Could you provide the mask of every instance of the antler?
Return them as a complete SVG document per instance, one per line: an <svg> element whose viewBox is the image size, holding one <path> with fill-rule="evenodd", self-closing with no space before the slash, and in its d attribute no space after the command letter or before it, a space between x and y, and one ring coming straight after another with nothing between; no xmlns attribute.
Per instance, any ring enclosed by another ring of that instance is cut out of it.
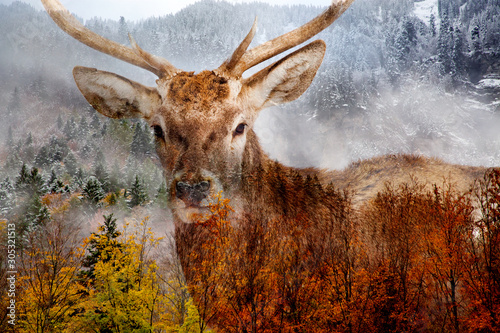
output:
<svg viewBox="0 0 500 333"><path fill-rule="evenodd" d="M244 72L260 63L292 48L302 43L311 38L329 26L339 17L344 13L354 0L332 0L330 7L321 14L309 22L300 27L263 44L246 51L255 33L256 20L250 32L230 58L219 67L218 72L234 77L240 77Z"/></svg>
<svg viewBox="0 0 500 333"><path fill-rule="evenodd" d="M131 37L132 48L123 45L105 38L86 28L64 8L58 0L41 0L47 12L58 26L64 31L77 40L94 49L101 52L147 70L155 74L160 78L174 75L180 71L165 59L150 54L138 47Z"/></svg>

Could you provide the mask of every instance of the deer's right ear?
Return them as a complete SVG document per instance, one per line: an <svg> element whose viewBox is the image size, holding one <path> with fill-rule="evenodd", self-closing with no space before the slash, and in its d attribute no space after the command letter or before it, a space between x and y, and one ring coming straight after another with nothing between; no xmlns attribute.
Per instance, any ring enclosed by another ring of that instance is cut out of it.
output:
<svg viewBox="0 0 500 333"><path fill-rule="evenodd" d="M148 87L113 73L98 70L93 68L79 67L75 67L73 71L74 78L79 89L86 99L97 111L106 116L112 118L149 118L152 114L153 110L157 109L161 104L161 98L156 89Z"/></svg>
<svg viewBox="0 0 500 333"><path fill-rule="evenodd" d="M290 54L245 80L243 86L240 96L246 99L254 109L259 110L268 106L286 103L294 100L304 93L311 83L316 73L322 62L326 48L325 43L321 40L317 40Z"/></svg>

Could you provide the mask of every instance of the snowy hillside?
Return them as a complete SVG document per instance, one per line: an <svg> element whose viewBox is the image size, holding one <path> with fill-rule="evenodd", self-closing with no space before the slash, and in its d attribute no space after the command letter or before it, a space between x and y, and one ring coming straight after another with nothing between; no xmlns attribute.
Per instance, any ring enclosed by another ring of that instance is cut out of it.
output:
<svg viewBox="0 0 500 333"><path fill-rule="evenodd" d="M436 23L438 23L438 17L439 19L438 10L438 0L415 0L414 7L414 12L417 17L421 20L428 25L429 25L430 19L431 14L433 14L436 19Z"/></svg>

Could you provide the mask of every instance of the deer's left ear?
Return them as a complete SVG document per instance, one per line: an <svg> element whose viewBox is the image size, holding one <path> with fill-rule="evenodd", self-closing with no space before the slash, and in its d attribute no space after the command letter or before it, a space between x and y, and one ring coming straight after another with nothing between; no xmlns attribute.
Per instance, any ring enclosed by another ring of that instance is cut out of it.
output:
<svg viewBox="0 0 500 333"><path fill-rule="evenodd" d="M292 101L296 99L304 93L310 85L316 73L322 62L325 53L326 47L325 43L321 40L317 40L294 52L250 77L244 81L240 97L246 100L256 111L269 106L280 104Z"/></svg>
<svg viewBox="0 0 500 333"><path fill-rule="evenodd" d="M153 110L157 109L161 103L161 98L156 89L148 87L113 73L98 70L93 68L79 67L75 67L73 71L74 78L78 87L86 99L97 111L106 116L112 118L144 118L148 119L152 114Z"/></svg>

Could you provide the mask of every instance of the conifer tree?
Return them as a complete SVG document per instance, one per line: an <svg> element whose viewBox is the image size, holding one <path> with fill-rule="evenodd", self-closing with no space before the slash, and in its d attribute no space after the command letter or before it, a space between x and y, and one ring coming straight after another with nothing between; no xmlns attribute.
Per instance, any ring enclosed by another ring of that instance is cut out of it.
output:
<svg viewBox="0 0 500 333"><path fill-rule="evenodd" d="M78 136L81 138L85 138L88 136L89 132L89 126L85 116L82 116L78 127Z"/></svg>
<svg viewBox="0 0 500 333"><path fill-rule="evenodd" d="M84 258L82 266L85 268L79 275L84 278L94 278L94 272L95 264L100 261L106 262L110 259L102 256L103 250L113 248L119 248L123 245L117 240L121 233L118 229L116 222L118 220L111 214L109 215L103 215L104 220L103 224L99 226L98 233L92 233L90 238L88 250L88 255Z"/></svg>
<svg viewBox="0 0 500 333"><path fill-rule="evenodd" d="M429 23L429 27L432 38L436 36L436 19L434 14L431 14L430 16Z"/></svg>
<svg viewBox="0 0 500 333"><path fill-rule="evenodd" d="M27 209L24 220L26 225L28 229L35 229L42 226L50 220L50 214L47 206L42 203L38 194L32 196Z"/></svg>
<svg viewBox="0 0 500 333"><path fill-rule="evenodd" d="M48 181L47 182L47 187L50 193L62 193L69 192L69 186L64 184L57 176L54 170L51 170L51 175Z"/></svg>
<svg viewBox="0 0 500 333"><path fill-rule="evenodd" d="M35 157L34 163L37 167L42 168L49 166L51 164L51 160L47 146L42 146L39 151Z"/></svg>
<svg viewBox="0 0 500 333"><path fill-rule="evenodd" d="M57 128L60 130L62 130L64 125L63 122L61 114L60 113L57 119Z"/></svg>
<svg viewBox="0 0 500 333"><path fill-rule="evenodd" d="M47 181L47 187L49 187L50 188L53 183L57 180L57 176L54 170L53 171L52 169L51 174L48 180Z"/></svg>
<svg viewBox="0 0 500 333"><path fill-rule="evenodd" d="M69 151L64 160L64 165L69 175L74 176L76 176L75 175L77 171L77 161L74 155L71 151Z"/></svg>
<svg viewBox="0 0 500 333"><path fill-rule="evenodd" d="M64 128L63 131L64 135L65 133L66 138L68 141L74 139L76 136L76 123L74 117L71 117L66 123Z"/></svg>
<svg viewBox="0 0 500 333"><path fill-rule="evenodd" d="M8 104L7 107L7 114L10 118L14 117L19 113L21 106L21 100L19 95L19 91L18 87L15 87Z"/></svg>
<svg viewBox="0 0 500 333"><path fill-rule="evenodd" d="M9 126L7 137L6 143L7 147L12 148L14 144L13 138L12 127L13 126Z"/></svg>
<svg viewBox="0 0 500 333"><path fill-rule="evenodd" d="M156 204L162 208L166 207L168 200L168 191L166 186L165 181L162 181L159 188L158 189L155 198L155 204Z"/></svg>
<svg viewBox="0 0 500 333"><path fill-rule="evenodd" d="M21 190L23 186L27 184L28 182L29 174L27 165L24 163L23 163L20 171L19 174L16 179L16 189Z"/></svg>
<svg viewBox="0 0 500 333"><path fill-rule="evenodd" d="M82 190L86 199L91 203L95 205L98 205L101 200L105 197L105 193L99 180L93 176L91 176L84 185Z"/></svg>
<svg viewBox="0 0 500 333"><path fill-rule="evenodd" d="M441 21L438 43L438 59L440 63L441 67L441 74L446 75L450 73L451 69L451 60L450 51L452 48L454 39L453 36L453 29L451 26L449 18L447 14L443 14Z"/></svg>
<svg viewBox="0 0 500 333"><path fill-rule="evenodd" d="M129 191L130 198L128 203L131 208L139 205L143 205L149 200L148 195L144 186L143 182L140 180L138 175L135 175L135 180L132 186Z"/></svg>
<svg viewBox="0 0 500 333"><path fill-rule="evenodd" d="M73 184L76 185L77 188L83 189L86 183L86 174L82 168L83 167L79 167L76 172L74 176L74 179Z"/></svg>
<svg viewBox="0 0 500 333"><path fill-rule="evenodd" d="M32 162L35 156L35 153L33 145L33 140L31 132L28 135L28 136L24 145L23 156L23 160L26 162Z"/></svg>
<svg viewBox="0 0 500 333"><path fill-rule="evenodd" d="M100 128L100 122L98 117L98 113L96 112L92 112L92 119L90 123L90 128L91 128L96 131L98 131Z"/></svg>
<svg viewBox="0 0 500 333"><path fill-rule="evenodd" d="M115 161L111 169L111 172L109 176L109 191L113 192L117 192L118 191L122 188L124 187L123 180L122 181L123 174L117 161L115 159Z"/></svg>
<svg viewBox="0 0 500 333"><path fill-rule="evenodd" d="M15 202L16 196L15 197L14 187L11 183L9 178L7 176L0 184L0 216L6 217L13 208L15 206Z"/></svg>
<svg viewBox="0 0 500 333"><path fill-rule="evenodd" d="M131 153L134 157L139 158L145 154L149 154L151 151L151 143L152 139L149 131L142 126L141 123L137 123L134 129L134 133L133 138L131 145Z"/></svg>
<svg viewBox="0 0 500 333"><path fill-rule="evenodd" d="M28 195L36 195L40 196L46 193L46 187L43 178L39 172L39 168L33 167L29 173L26 164L23 164L21 168L20 172L16 180L16 191Z"/></svg>
<svg viewBox="0 0 500 333"><path fill-rule="evenodd" d="M106 163L104 155L101 150L99 150L96 155L93 166L93 175L98 179L101 184L103 189L105 192L109 192L110 190L109 178L109 174L106 168Z"/></svg>

